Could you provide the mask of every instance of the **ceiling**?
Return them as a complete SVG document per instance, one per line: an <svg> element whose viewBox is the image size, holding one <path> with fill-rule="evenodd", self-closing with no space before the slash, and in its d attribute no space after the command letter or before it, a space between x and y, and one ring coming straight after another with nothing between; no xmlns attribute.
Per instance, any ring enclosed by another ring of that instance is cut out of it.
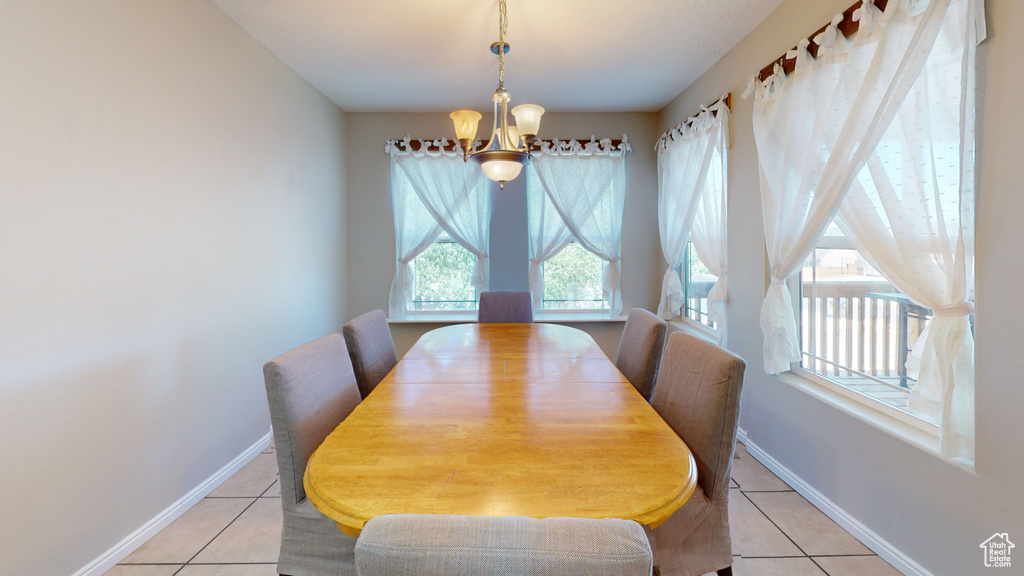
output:
<svg viewBox="0 0 1024 576"><path fill-rule="evenodd" d="M405 111L432 112L468 108L486 112L497 81L497 59L488 48L498 37L498 0L211 0L271 52L346 111ZM657 111L671 101L784 1L780 0L508 0L506 87L512 96L512 104L537 103L552 111Z"/></svg>

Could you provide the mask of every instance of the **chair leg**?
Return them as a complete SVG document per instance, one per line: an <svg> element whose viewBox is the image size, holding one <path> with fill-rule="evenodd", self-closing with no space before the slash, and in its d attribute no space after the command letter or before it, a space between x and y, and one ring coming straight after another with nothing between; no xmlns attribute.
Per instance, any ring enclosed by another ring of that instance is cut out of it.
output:
<svg viewBox="0 0 1024 576"><path fill-rule="evenodd" d="M732 571L731 566L721 569L716 572L718 576L733 576L733 572Z"/></svg>

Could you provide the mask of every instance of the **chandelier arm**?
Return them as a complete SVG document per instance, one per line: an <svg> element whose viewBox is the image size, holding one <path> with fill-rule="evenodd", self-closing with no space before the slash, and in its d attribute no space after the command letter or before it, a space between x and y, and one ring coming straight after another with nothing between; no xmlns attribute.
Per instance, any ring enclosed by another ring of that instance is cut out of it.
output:
<svg viewBox="0 0 1024 576"><path fill-rule="evenodd" d="M507 100L503 99L500 103L501 113L501 122L499 138L499 149L506 149L512 146L508 131L507 108Z"/></svg>
<svg viewBox="0 0 1024 576"><path fill-rule="evenodd" d="M469 152L465 157L468 158L485 151L490 150L494 142L498 127L498 121L499 105L497 99L494 102L494 118L492 124L491 136L486 144L475 151ZM499 141L499 149L500 147L500 139Z"/></svg>

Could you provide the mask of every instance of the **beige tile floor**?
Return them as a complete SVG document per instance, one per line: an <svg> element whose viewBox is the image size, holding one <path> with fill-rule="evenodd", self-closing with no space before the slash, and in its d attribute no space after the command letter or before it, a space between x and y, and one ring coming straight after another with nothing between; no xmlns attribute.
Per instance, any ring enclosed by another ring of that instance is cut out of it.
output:
<svg viewBox="0 0 1024 576"><path fill-rule="evenodd" d="M275 453L272 445L211 494L108 572L105 576L275 576L281 527L280 493ZM742 445L737 445L730 496L730 517L732 532L735 576L899 576L899 572L856 540L748 454Z"/></svg>

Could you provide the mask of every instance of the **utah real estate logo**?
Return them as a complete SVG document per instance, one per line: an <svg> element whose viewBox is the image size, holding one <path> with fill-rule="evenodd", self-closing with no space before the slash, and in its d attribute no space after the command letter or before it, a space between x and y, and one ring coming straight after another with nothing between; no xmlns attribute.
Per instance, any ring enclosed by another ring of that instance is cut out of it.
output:
<svg viewBox="0 0 1024 576"><path fill-rule="evenodd" d="M984 566L994 568L1006 568L1011 567L1011 551L1015 546L1009 539L1007 533L996 533L980 545L984 552Z"/></svg>

